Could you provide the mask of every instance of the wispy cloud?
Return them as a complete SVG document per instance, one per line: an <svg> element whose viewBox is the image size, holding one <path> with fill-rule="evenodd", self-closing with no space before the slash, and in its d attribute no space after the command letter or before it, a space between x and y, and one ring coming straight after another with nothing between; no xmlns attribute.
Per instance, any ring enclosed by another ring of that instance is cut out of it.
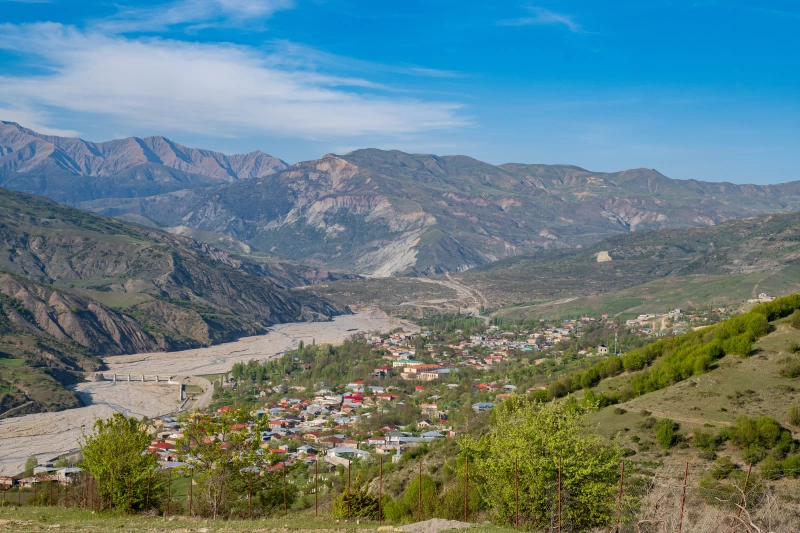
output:
<svg viewBox="0 0 800 533"><path fill-rule="evenodd" d="M500 20L497 25L514 26L545 25L561 25L565 27L570 31L574 33L584 33L582 26L575 21L573 16L552 11L542 7L534 6L528 6L529 16L511 19Z"/></svg>
<svg viewBox="0 0 800 533"><path fill-rule="evenodd" d="M277 12L292 9L295 5L294 0L176 0L170 3L145 7L131 7L121 6L119 12L114 16L96 21L94 25L99 31L117 33L140 32L159 32L178 26L185 26L195 30L208 27L252 25L272 16Z"/></svg>
<svg viewBox="0 0 800 533"><path fill-rule="evenodd" d="M266 52L250 47L227 44L186 42L156 38L132 38L52 23L26 25L0 24L0 48L20 54L45 69L45 73L0 76L0 109L5 108L5 116L21 110L74 112L103 119L112 119L128 128L189 132L232 137L257 134L281 135L314 139L355 137L372 135L386 138L469 124L458 103L401 97L362 77L340 77L314 71L277 51Z"/></svg>

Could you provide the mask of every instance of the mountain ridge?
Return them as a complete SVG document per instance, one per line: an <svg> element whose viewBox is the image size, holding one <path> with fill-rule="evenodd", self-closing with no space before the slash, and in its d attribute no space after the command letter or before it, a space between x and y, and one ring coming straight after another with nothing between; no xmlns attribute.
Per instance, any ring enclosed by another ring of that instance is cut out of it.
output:
<svg viewBox="0 0 800 533"><path fill-rule="evenodd" d="M343 155L330 154L246 179L224 180L211 175L193 174L150 162L117 174L121 186L103 187L101 178L81 177L81 185L45 169L38 180L5 178L6 187L39 190L58 201L109 216L165 228L185 228L216 239L230 239L257 252L293 261L374 276L421 275L466 271L508 257L531 254L545 249L585 247L616 234L653 229L712 225L739 218L800 208L800 182L762 185L672 179L653 169L642 168L611 172L593 172L577 166L512 163L494 165L463 155L408 154L398 150L358 149ZM151 145L161 145L160 137L149 137Z"/></svg>

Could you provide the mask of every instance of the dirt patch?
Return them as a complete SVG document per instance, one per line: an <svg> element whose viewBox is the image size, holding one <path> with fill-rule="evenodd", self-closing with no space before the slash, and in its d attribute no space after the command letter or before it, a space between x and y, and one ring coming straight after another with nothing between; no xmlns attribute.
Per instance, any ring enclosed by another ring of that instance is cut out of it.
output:
<svg viewBox="0 0 800 533"><path fill-rule="evenodd" d="M438 533L451 530L471 528L473 524L469 523L443 519L436 518L407 525L398 529L410 533Z"/></svg>

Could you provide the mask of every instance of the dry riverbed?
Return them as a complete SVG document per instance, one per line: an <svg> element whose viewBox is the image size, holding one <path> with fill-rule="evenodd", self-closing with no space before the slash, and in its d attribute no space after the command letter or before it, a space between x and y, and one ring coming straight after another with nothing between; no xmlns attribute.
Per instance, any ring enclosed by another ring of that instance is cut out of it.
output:
<svg viewBox="0 0 800 533"><path fill-rule="evenodd" d="M42 413L0 420L0 476L20 473L27 457L35 455L41 459L49 459L75 449L82 430L90 431L95 419L109 417L115 411L138 417L146 416L151 417L175 411L179 406L177 385L119 381L115 383L104 381L80 383L75 390L87 406L55 413ZM232 343L177 352L140 354L107 358L108 373L178 375L185 376L220 373L230 370L233 363L252 359L267 360L278 356L284 351L296 347L300 341L337 344L356 333L386 332L399 327L417 331L417 327L410 323L389 317L378 310L337 317L329 322L281 324L273 327L267 335L244 338Z"/></svg>

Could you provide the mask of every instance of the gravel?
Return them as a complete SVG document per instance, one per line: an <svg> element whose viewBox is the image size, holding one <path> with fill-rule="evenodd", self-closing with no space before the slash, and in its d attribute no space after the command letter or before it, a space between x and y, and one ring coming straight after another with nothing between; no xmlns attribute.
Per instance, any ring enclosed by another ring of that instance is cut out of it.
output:
<svg viewBox="0 0 800 533"><path fill-rule="evenodd" d="M404 526L399 529L408 533L438 533L451 530L471 528L473 524L464 522L435 518L429 520L415 523Z"/></svg>

